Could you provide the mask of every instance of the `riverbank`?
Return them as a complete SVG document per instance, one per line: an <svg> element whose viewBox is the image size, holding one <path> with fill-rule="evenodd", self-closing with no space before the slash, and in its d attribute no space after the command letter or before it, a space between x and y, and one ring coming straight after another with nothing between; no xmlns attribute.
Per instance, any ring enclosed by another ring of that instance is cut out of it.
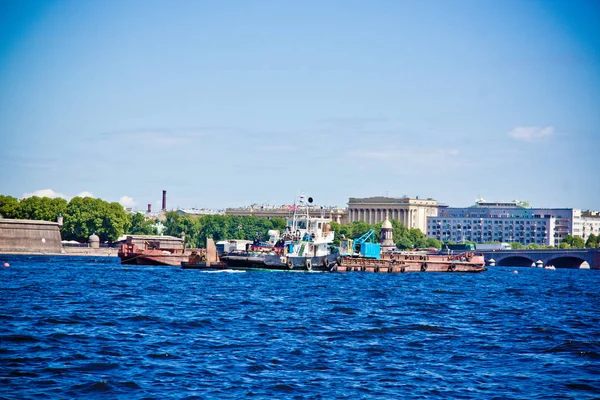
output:
<svg viewBox="0 0 600 400"><path fill-rule="evenodd" d="M61 252L46 252L34 251L30 252L20 251L11 251L3 250L0 254L15 255L38 255L69 256L94 256L113 257L117 257L118 248L100 248L78 247L63 247Z"/></svg>

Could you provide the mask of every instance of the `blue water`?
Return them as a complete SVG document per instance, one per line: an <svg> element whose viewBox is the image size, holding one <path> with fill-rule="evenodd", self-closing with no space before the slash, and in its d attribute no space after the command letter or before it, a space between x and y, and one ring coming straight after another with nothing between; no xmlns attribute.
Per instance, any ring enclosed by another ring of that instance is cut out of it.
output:
<svg viewBox="0 0 600 400"><path fill-rule="evenodd" d="M556 270L496 267L480 274L446 274L292 273L284 272L212 273L168 267L121 266L115 258L30 257L0 256L0 263L9 262L12 266L0 269L0 398L241 398L414 398L515 399L600 398L600 270Z"/></svg>

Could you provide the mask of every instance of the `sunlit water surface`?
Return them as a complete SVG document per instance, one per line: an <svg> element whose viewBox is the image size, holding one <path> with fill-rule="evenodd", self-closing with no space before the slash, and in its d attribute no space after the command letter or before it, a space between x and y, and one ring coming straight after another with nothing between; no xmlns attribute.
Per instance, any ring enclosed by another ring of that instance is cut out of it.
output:
<svg viewBox="0 0 600 400"><path fill-rule="evenodd" d="M0 256L0 263L9 262L12 266L0 269L0 398L241 398L419 398L512 399L600 398L600 271L494 267L482 274L432 273L394 274L351 273L205 272L169 267L121 266L116 258L95 258Z"/></svg>

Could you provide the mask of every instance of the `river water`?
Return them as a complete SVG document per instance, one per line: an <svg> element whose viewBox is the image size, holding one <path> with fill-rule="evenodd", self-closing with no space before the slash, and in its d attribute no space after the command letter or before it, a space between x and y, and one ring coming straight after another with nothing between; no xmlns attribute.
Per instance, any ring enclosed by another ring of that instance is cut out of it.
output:
<svg viewBox="0 0 600 400"><path fill-rule="evenodd" d="M494 267L481 274L425 273L412 274L251 272L206 272L168 267L121 266L116 258L100 258L0 256L0 262L12 264L0 270L0 398L241 398L410 398L517 399L600 398L600 271Z"/></svg>

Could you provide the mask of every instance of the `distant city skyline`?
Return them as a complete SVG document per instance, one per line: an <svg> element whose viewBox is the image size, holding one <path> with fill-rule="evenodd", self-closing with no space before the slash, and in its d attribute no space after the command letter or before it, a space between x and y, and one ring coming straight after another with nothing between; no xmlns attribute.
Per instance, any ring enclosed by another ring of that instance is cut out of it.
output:
<svg viewBox="0 0 600 400"><path fill-rule="evenodd" d="M162 189L168 192L167 207L224 209L254 204L291 204L300 191L311 195L318 204L345 207L349 198L378 196L431 198L455 207L471 206L476 199L529 201L532 207L600 209L599 165L600 123L600 3L592 1L388 1L227 2L191 1L7 1L0 5L0 194L22 197L45 189L50 196L70 197L87 194L142 210L160 208Z"/></svg>

